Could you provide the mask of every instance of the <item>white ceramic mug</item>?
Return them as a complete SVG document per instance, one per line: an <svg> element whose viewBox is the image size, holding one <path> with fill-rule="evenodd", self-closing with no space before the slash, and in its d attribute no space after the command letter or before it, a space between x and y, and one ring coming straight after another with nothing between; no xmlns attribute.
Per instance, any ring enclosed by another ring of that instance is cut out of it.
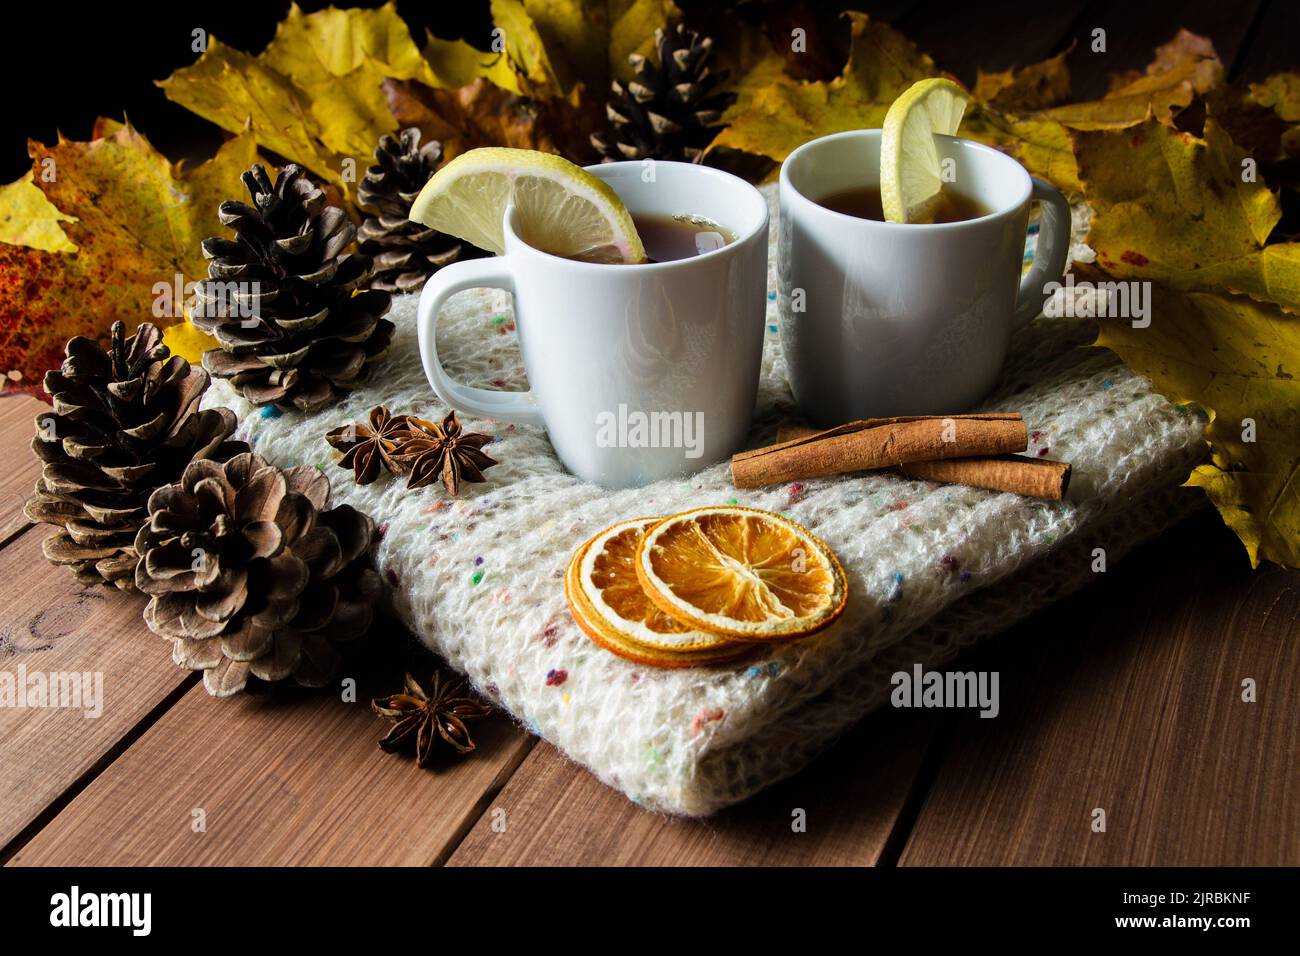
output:
<svg viewBox="0 0 1300 956"><path fill-rule="evenodd" d="M723 171L691 164L624 162L588 167L588 171L609 184L633 214L702 216L726 228L736 239L721 248L687 259L634 265L588 263L553 256L525 243L515 231L513 207L504 214L505 255L452 264L434 274L423 289L418 314L419 344L426 377L443 402L466 414L545 427L561 462L575 475L607 487L639 486L659 479L690 474L731 455L745 440L755 404L764 337L768 215L766 201L752 185ZM436 320L441 305L453 293L476 287L500 288L512 294L518 336L530 388L524 392L493 391L456 382L443 368L436 344Z"/></svg>
<svg viewBox="0 0 1300 956"><path fill-rule="evenodd" d="M810 141L792 152L781 167L778 282L783 350L794 395L805 412L822 425L872 417L960 412L977 404L994 386L1003 364L1012 331L1038 314L1045 303L1044 285L1062 277L1070 242L1070 209L1060 192L1031 175L1015 160L979 143L936 135L940 158L953 160L955 189L990 211L979 218L942 224L897 224L845 215L818 203L845 189L879 186L880 129L839 133ZM1021 276L1030 203L1042 202L1040 237L1032 267Z"/></svg>

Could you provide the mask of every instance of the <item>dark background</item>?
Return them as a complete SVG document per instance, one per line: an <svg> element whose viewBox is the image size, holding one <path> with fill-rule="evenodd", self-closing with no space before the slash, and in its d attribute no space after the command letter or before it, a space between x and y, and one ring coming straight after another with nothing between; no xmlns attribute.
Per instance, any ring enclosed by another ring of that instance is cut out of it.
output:
<svg viewBox="0 0 1300 956"><path fill-rule="evenodd" d="M1181 25L1211 37L1232 79L1254 80L1300 64L1300 0L1190 0L1186 2L1142 3L1131 0L1022 0L1015 2L896 0L794 4L760 0L680 0L687 13L717 17L721 7L756 25L776 23L781 16L824 19L839 9L856 8L892 23L946 68L970 84L978 66L990 71L1035 62L1076 44L1069 60L1077 100L1102 95L1109 73L1146 66L1154 46L1169 39ZM198 58L191 50L191 30L201 26L227 44L255 53L263 49L290 6L288 2L213 1L209 2L76 5L56 27L55 43L38 41L30 29L7 27L0 36L0 56L12 83L0 146L0 182L14 180L30 167L25 151L28 137L51 143L59 130L71 138L87 140L96 115L126 116L169 156L202 158L213 152L223 136L214 126L168 101L153 82ZM398 0L398 10L418 38L427 30L444 38L463 38L486 49L492 25L487 0ZM1088 40L1097 26L1107 29L1108 51L1103 55L1090 53ZM307 0L299 5L309 12L328 5ZM340 6L380 6L379 0L364 0Z"/></svg>

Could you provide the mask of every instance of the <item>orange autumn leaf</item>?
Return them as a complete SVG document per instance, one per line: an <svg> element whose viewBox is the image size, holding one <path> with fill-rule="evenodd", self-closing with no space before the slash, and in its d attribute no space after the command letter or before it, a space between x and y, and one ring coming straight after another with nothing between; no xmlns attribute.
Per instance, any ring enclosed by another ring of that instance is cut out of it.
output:
<svg viewBox="0 0 1300 956"><path fill-rule="evenodd" d="M590 141L590 134L602 128L603 114L576 87L567 97L536 101L508 92L481 79L458 89L434 89L417 83L389 79L382 84L392 113L402 127L418 126L425 141L436 140L442 142L444 163L467 150L482 146L503 146L557 153L577 163L594 162L598 158Z"/></svg>
<svg viewBox="0 0 1300 956"><path fill-rule="evenodd" d="M99 335L98 323L84 307L111 278L112 270L106 268L98 272L80 268L75 256L8 244L0 244L0 374L4 375L3 391L34 391L40 387L44 372L61 364L65 340L75 335Z"/></svg>
<svg viewBox="0 0 1300 956"><path fill-rule="evenodd" d="M58 252L0 243L0 373L5 373L10 387L37 388L46 369L58 366L66 340L75 335L102 336L117 318L132 328L143 320L171 324L181 321L187 284L207 275L200 247L202 239L220 232L215 210L220 201L240 194L239 174L255 159L255 144L248 133L229 140L212 159L192 168L170 163L133 127L121 124L109 135L83 143L61 138L53 147L33 142L29 147L35 170L53 170L53 176L34 175L33 182L57 211L76 220L59 223L76 252Z"/></svg>

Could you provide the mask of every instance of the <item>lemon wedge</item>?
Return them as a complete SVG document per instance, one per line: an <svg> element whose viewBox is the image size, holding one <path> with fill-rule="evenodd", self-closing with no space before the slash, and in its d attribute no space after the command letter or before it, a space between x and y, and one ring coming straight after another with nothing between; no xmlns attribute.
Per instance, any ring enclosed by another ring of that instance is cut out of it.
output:
<svg viewBox="0 0 1300 956"><path fill-rule="evenodd" d="M563 257L599 262L644 262L645 252L630 214L611 186L561 157L539 151L496 147L468 150L441 168L422 188L410 210L410 219L498 254L504 252L503 214L511 202L518 212L517 227L521 239L542 251Z"/></svg>
<svg viewBox="0 0 1300 956"><path fill-rule="evenodd" d="M880 157L880 187L885 221L900 223L924 223L932 220L943 184L940 160L934 140L934 134L955 135L971 97L958 84L943 78L930 78L916 82L894 101L886 116L882 133Z"/></svg>

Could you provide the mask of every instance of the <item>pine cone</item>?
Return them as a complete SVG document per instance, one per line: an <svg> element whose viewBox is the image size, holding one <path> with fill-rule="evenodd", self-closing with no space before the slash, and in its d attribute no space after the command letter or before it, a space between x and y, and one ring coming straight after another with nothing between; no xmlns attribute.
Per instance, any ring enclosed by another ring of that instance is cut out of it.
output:
<svg viewBox="0 0 1300 956"><path fill-rule="evenodd" d="M153 632L172 640L174 662L204 672L204 685L212 696L229 696L243 690L251 676L270 682L291 678L304 687L325 686L335 674L341 658L338 646L367 632L382 584L369 562L375 527L368 517L345 504L328 510L329 480L315 467L303 466L282 470L247 452L222 465L209 461L192 462L179 482L157 490L148 501L149 522L141 528L134 544L141 557L136 573L137 588L152 596L143 617Z"/></svg>
<svg viewBox="0 0 1300 956"><path fill-rule="evenodd" d="M433 174L442 156L442 145L435 140L420 146L420 129L412 127L401 131L398 139L384 134L375 152L375 164L369 167L358 189L359 202L369 214L359 230L360 252L374 260L369 288L396 293L407 293L419 289L429 277L441 267L461 259L482 256L483 252L455 237L412 221L408 217L412 204L423 186Z"/></svg>
<svg viewBox="0 0 1300 956"><path fill-rule="evenodd" d="M234 413L224 408L199 410L199 400L209 384L209 374L170 352L158 327L144 322L126 339L122 321L113 323L108 351L94 340L79 336L68 341L61 369L47 372L43 385L52 398L53 410L37 416L33 452L45 463L33 497L24 506L28 519L60 526L63 530L46 538L42 547L48 561L69 566L82 584L108 584L134 591L135 537L146 518L145 505L152 491L177 479L192 460L213 457L223 460L248 449L244 442L228 441L237 424Z"/></svg>
<svg viewBox="0 0 1300 956"><path fill-rule="evenodd" d="M394 325L381 317L388 311L391 296L381 291L354 292L370 272L369 258L348 250L355 238L356 229L341 208L325 205L325 196L298 165L285 166L273 186L263 166L255 165L241 177L254 203L221 202L217 216L235 232L235 240L215 237L204 240L201 250L210 261L208 279L201 284L192 324L216 338L222 347L205 352L202 363L215 376L229 380L253 404L308 411L325 406L367 381L375 365L387 353Z"/></svg>
<svg viewBox="0 0 1300 956"><path fill-rule="evenodd" d="M708 63L713 41L678 24L675 29L655 31L658 64L636 53L628 58L637 77L625 84L615 80L611 85L613 96L605 109L612 128L609 134L592 134L591 143L608 160L637 160L648 158L699 163L704 151L720 129L717 124L724 110L735 101L735 93L714 91L725 76L711 73Z"/></svg>

